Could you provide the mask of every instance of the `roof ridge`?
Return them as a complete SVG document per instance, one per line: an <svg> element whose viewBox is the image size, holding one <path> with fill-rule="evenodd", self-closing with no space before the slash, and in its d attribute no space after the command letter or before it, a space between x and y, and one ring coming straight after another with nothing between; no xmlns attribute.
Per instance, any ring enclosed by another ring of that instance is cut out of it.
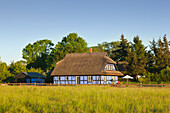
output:
<svg viewBox="0 0 170 113"><path fill-rule="evenodd" d="M103 56L107 56L107 53L105 52L94 52L92 53L67 53L65 57L70 57L75 56L73 57L77 56L88 55L92 55Z"/></svg>

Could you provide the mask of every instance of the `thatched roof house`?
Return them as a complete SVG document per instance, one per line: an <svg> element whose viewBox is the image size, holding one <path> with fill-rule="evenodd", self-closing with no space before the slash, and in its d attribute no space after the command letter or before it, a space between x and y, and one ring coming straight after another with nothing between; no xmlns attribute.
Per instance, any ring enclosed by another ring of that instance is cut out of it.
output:
<svg viewBox="0 0 170 113"><path fill-rule="evenodd" d="M72 84L88 84L89 82L96 81L100 81L100 85L102 82L102 81L106 81L107 83L107 80L109 81L113 80L115 76L122 76L124 75L120 72L119 72L115 62L111 59L108 57L106 52L98 52L94 53L91 52L87 53L75 53L67 54L64 59L56 63L56 65L51 75L53 77L54 83L59 83L63 84L64 83L66 84L70 82ZM107 79L107 77L111 77L109 78Z"/></svg>
<svg viewBox="0 0 170 113"><path fill-rule="evenodd" d="M106 52L98 52L94 53L75 53L67 54L64 59L58 62L51 75L52 76L73 75L80 75L78 76L85 75L115 75L120 76L124 75L120 72L118 70L115 64L117 63L112 60L112 59L108 57ZM110 64L114 64L116 69L114 70L116 71L104 70L104 69L107 63Z"/></svg>

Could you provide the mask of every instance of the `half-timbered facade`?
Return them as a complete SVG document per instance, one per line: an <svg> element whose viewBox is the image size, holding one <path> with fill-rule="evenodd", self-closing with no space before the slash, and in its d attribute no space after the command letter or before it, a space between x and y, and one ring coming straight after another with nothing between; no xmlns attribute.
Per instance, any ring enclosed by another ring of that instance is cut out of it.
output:
<svg viewBox="0 0 170 113"><path fill-rule="evenodd" d="M56 63L56 65L51 75L53 78L54 85L55 84L105 84L118 83L118 76L122 76L124 75L120 72L119 72L115 62L113 60L108 57L106 52L98 52L94 53L90 52L88 53L75 53L67 54L64 59Z"/></svg>

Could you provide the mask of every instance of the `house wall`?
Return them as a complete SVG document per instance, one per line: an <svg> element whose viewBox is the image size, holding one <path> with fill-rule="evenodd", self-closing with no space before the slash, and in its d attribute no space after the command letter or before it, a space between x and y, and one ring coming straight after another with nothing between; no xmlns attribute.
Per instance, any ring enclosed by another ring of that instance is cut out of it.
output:
<svg viewBox="0 0 170 113"><path fill-rule="evenodd" d="M45 79L43 78L26 78L26 83L45 83Z"/></svg>
<svg viewBox="0 0 170 113"><path fill-rule="evenodd" d="M118 77L116 76L54 76L53 79L53 83L56 84L110 84L112 83L117 84L118 82Z"/></svg>

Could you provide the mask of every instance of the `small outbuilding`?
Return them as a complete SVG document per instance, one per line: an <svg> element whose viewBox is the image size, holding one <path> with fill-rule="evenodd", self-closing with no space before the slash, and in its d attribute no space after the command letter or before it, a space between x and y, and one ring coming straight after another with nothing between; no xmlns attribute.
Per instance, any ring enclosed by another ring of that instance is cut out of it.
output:
<svg viewBox="0 0 170 113"><path fill-rule="evenodd" d="M36 72L23 72L19 74L14 77L15 78L15 82L28 83L45 83L45 79L46 77Z"/></svg>
<svg viewBox="0 0 170 113"><path fill-rule="evenodd" d="M53 78L54 84L105 84L118 83L118 76L122 76L124 75L120 72L119 72L115 61L108 57L106 52L98 52L92 53L92 50L89 50L89 53L74 53L66 54L65 58L58 62L57 62L55 67L51 75Z"/></svg>

